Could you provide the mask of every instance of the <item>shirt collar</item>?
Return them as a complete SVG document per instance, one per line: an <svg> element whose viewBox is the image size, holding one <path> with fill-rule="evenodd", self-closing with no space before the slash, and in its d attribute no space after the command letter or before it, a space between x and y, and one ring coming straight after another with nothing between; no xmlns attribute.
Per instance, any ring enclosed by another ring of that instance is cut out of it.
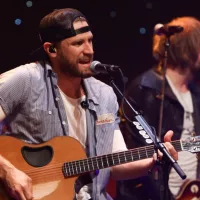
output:
<svg viewBox="0 0 200 200"><path fill-rule="evenodd" d="M95 83L91 82L93 78L94 77L89 77L91 78L84 78L83 81L83 86L85 90L87 98L89 101L93 101L95 105L96 103L98 106L99 102L98 100L100 97L99 91L95 86L93 87L90 86Z"/></svg>
<svg viewBox="0 0 200 200"><path fill-rule="evenodd" d="M95 87L91 87L91 84L94 84L92 80L93 79L95 78L91 77L89 78L84 78L82 82L83 83L83 87L84 87L87 98L90 102L91 101L95 102L93 103L98 105L99 103L98 98L99 100L100 94L97 88ZM57 74L53 72L52 68L49 62L47 61L45 61L44 64L43 64L40 62L41 65L45 65L44 66L44 68L46 76L49 76L50 74L54 74L55 77L57 77Z"/></svg>

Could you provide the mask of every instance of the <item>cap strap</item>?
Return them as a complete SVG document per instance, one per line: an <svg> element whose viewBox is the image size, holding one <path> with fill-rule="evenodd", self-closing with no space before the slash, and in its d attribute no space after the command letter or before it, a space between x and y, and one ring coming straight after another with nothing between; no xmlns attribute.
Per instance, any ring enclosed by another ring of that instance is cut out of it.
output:
<svg viewBox="0 0 200 200"><path fill-rule="evenodd" d="M83 33L88 32L90 31L90 27L88 26L87 26L74 30L77 36L77 34L79 34Z"/></svg>

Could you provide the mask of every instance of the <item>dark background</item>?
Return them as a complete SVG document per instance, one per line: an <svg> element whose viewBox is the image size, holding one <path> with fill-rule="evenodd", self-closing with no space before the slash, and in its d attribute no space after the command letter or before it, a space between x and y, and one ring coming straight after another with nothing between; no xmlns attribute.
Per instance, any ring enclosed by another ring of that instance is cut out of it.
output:
<svg viewBox="0 0 200 200"><path fill-rule="evenodd" d="M129 77L129 81L138 74L151 67L154 63L151 52L153 29L156 23L166 23L175 17L182 16L193 16L200 19L200 1L191 1L170 0L166 1L162 0L114 0L61 0L32 0L33 6L29 8L26 5L26 0L5 0L1 1L0 24L1 45L0 52L1 62L0 73L30 61L29 55L32 51L40 46L40 43L38 35L38 25L41 18L54 9L68 7L76 8L86 15L91 25L94 36L94 41L95 59L103 63L119 65L122 69L125 76ZM22 20L22 24L17 26L14 22L16 18L20 18ZM146 34L140 34L140 28L146 28ZM111 17L113 13L115 17Z"/></svg>

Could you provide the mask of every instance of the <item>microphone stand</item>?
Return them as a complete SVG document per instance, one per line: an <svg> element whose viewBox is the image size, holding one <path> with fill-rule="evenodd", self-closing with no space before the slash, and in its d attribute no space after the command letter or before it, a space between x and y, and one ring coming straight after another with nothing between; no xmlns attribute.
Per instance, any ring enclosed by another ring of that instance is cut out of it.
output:
<svg viewBox="0 0 200 200"><path fill-rule="evenodd" d="M124 99L124 100L132 111L135 118L140 125L147 134L151 139L153 141L154 145L156 151L159 150L163 153L163 159L165 158L171 165L179 175L182 179L184 179L186 178L186 174L183 171L178 164L169 153L163 143L161 143L161 142L154 132L153 132L151 127L150 126L146 121L142 115L135 109L133 107L130 103L122 93L115 83L111 75L110 78L110 83L111 85L120 97ZM134 120L132 123L134 124Z"/></svg>
<svg viewBox="0 0 200 200"><path fill-rule="evenodd" d="M163 77L161 91L161 100L159 116L158 134L159 139L161 139L162 131L163 114L164 101L165 97L166 80L166 72L168 56L168 50L170 46L170 35L166 35L165 46L164 57L164 61L162 67L162 75Z"/></svg>
<svg viewBox="0 0 200 200"><path fill-rule="evenodd" d="M164 46L164 57L162 65L162 74L163 80L162 78L161 95L161 100L159 114L158 134L158 136L161 141L162 135L162 131L163 117L164 103L165 97L166 79L166 73L168 56L168 52L170 45L170 36L173 34L167 33L164 35L166 36ZM161 181L161 183L159 187L160 195L161 199L159 200L169 200L170 198L170 192L168 186L169 173L170 167L169 163L165 163L165 165L161 165L162 170L161 170L159 178ZM162 185L163 182L163 187Z"/></svg>
<svg viewBox="0 0 200 200"><path fill-rule="evenodd" d="M183 180L184 178L185 180L186 176L185 174L178 164L171 156L163 144L164 143L161 143L157 136L154 134L150 126L146 121L142 115L137 111L136 111L126 98L124 97L122 93L119 89L114 82L114 80L110 80L112 81L110 82L112 86L125 101L133 112L134 115L137 121L140 125L145 131L151 139L153 142L155 146L155 150L156 149L160 150L167 159L168 159L172 166Z"/></svg>

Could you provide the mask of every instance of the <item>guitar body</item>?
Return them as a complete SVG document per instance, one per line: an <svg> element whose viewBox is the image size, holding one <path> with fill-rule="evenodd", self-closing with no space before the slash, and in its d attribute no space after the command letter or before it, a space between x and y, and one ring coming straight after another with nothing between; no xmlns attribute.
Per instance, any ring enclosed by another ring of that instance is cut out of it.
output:
<svg viewBox="0 0 200 200"><path fill-rule="evenodd" d="M179 192L175 199L178 200L200 200L200 180L196 179L198 180L189 180L189 179L185 181L181 187Z"/></svg>
<svg viewBox="0 0 200 200"><path fill-rule="evenodd" d="M72 200L74 197L74 186L77 176L65 178L62 172L63 163L86 158L85 152L83 148L78 141L70 137L63 136L61 137L56 137L45 143L37 145L33 145L25 143L19 140L9 136L0 136L0 151L1 155L10 161L15 167L24 172L32 178L33 188L33 192L34 200ZM5 191L3 183L1 183L0 192L0 200L11 200L10 196Z"/></svg>

